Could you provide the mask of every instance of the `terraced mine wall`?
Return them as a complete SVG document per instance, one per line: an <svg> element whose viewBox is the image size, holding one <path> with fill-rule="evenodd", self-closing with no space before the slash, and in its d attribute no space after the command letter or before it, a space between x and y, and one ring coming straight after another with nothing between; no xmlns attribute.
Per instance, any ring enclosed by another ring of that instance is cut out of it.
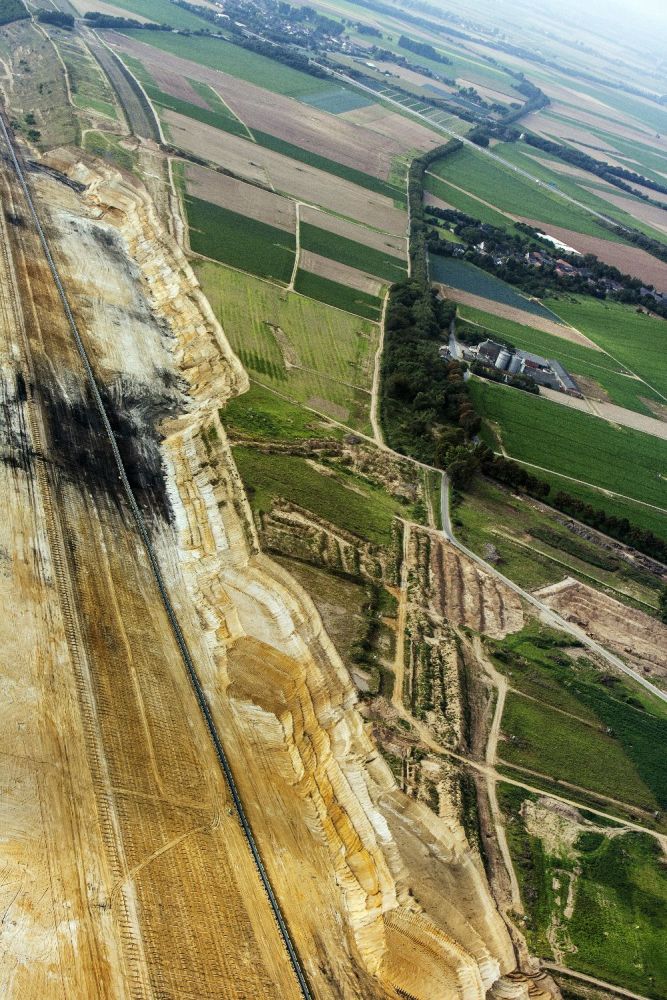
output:
<svg viewBox="0 0 667 1000"><path fill-rule="evenodd" d="M183 255L161 227L144 189L108 169L64 153L52 155L52 166L86 187L83 196L47 177L40 181L51 202L50 223L56 251L70 280L96 377L121 411L118 421L131 419L138 490L165 579L198 668L214 720L234 770L239 791L309 981L318 997L403 995L418 998L483 998L500 976L516 967L510 940L489 894L480 864L455 816L439 817L401 794L362 721L348 674L311 600L290 575L264 555L219 416L221 403L248 385L245 373L233 355ZM176 973L182 932L203 936L208 924L181 920L160 943L160 918L149 891L150 883L129 871L125 891L134 913L122 945L129 963L138 947L146 956L141 974L166 985ZM414 875L404 861L393 830L429 840L449 902L434 920L413 894ZM109 285L100 293L105 305L76 298L75 284L99 288L99 259L79 259L82 234L103 256L106 247L124 253L129 285L122 293ZM206 946L196 972L198 995L226 995L215 984L236 982L236 973L221 971L219 949ZM205 892L210 903L228 897L217 882L206 885L197 874L192 890ZM179 856L187 866L193 856L181 824ZM527 986L502 979L500 988L525 999ZM142 409L143 388L153 385L155 402ZM112 677L108 677L109 708L119 704ZM157 485L156 447L162 460L163 495ZM130 825L113 842L127 847ZM173 794L177 794L184 766L179 763ZM111 507L117 504L109 482L105 487ZM93 713L102 711L98 694L90 705ZM116 662L108 644L103 664ZM151 760L150 743L141 759ZM128 688L127 711L134 702ZM143 709L151 720L150 700Z"/></svg>

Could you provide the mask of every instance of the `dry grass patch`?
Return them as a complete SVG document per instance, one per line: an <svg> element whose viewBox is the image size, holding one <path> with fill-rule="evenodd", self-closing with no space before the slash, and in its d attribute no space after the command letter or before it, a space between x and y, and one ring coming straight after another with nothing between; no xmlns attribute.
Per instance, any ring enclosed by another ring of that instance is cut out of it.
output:
<svg viewBox="0 0 667 1000"><path fill-rule="evenodd" d="M347 265L306 250L301 252L300 259L300 266L301 270L316 274L354 289L379 297L383 286L378 279Z"/></svg>

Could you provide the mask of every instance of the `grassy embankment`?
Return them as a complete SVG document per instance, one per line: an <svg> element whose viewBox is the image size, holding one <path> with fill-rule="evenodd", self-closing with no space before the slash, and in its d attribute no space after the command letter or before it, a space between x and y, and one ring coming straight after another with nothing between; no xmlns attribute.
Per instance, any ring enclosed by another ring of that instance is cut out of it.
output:
<svg viewBox="0 0 667 1000"><path fill-rule="evenodd" d="M503 573L526 589L531 590L554 583L569 575L649 613L657 609L660 585L657 578L616 558L600 546L578 537L561 524L555 513L541 509L529 498L521 498L488 480L479 477L471 488L459 497L452 509L452 517L457 536L465 545L482 556L487 545L493 545L500 560L499 567Z"/></svg>
<svg viewBox="0 0 667 1000"><path fill-rule="evenodd" d="M512 680L502 724L503 739L497 750L501 761L542 774L547 780L547 791L552 782L567 782L582 790L565 789L560 792L587 804L587 792L611 798L626 804L628 811L639 810L641 820L648 825L667 807L667 777L656 750L667 737L667 708L632 682L615 674L604 674L583 657L572 658L567 651L572 639L532 624L519 633L497 642L486 640L498 669ZM623 808L609 803L608 811L622 814ZM531 775L530 783L539 785L542 779Z"/></svg>

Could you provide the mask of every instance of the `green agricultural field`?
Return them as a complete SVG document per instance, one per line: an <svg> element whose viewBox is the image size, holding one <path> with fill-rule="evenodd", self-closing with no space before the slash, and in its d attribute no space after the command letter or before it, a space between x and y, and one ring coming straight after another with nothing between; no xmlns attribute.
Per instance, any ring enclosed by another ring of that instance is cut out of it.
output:
<svg viewBox="0 0 667 1000"><path fill-rule="evenodd" d="M363 93L346 86L340 86L335 90L328 93L323 93L319 90L312 94L304 94L299 98L302 102L320 110L333 114L339 114L371 105L374 101Z"/></svg>
<svg viewBox="0 0 667 1000"><path fill-rule="evenodd" d="M365 318L378 322L381 314L381 300L377 297L365 292L354 289L334 281L299 269L295 283L295 290L302 294L350 313L354 313Z"/></svg>
<svg viewBox="0 0 667 1000"><path fill-rule="evenodd" d="M505 160L541 179L545 183L557 187L567 195L629 228L634 228L657 240L664 240L664 234L625 211L595 194L596 189L614 193L620 193L613 185L607 184L591 173L587 175L587 181L570 176L558 170L550 168L550 164L559 164L563 162L553 155L527 144L503 143L494 147L494 151ZM619 236L613 235L614 242L624 242ZM600 154L592 150L590 154L600 159Z"/></svg>
<svg viewBox="0 0 667 1000"><path fill-rule="evenodd" d="M427 173L425 177L424 186L426 191L436 196L455 208L485 223L501 228L512 229L513 225L512 220L507 216L480 201L467 192L461 191L449 184L444 180Z"/></svg>
<svg viewBox="0 0 667 1000"><path fill-rule="evenodd" d="M395 515L405 516L406 509L381 488L374 487L364 480L339 468L325 467L320 471L303 458L282 454L268 454L256 451L251 448L236 446L232 451L254 511L269 512L274 499L279 497L299 505L343 529L377 545L389 545L392 539L391 526Z"/></svg>
<svg viewBox="0 0 667 1000"><path fill-rule="evenodd" d="M153 78L141 61L123 53L123 61L141 83L151 101L159 108L166 108L221 130L248 138L249 134L247 129L208 85L192 80L188 81L192 87L206 103L208 107L204 108L166 93L157 86Z"/></svg>
<svg viewBox="0 0 667 1000"><path fill-rule="evenodd" d="M586 297L563 296L557 299L549 300L547 304L558 312L563 319L577 328L630 370L642 378L667 400L667 321L637 313L634 308L617 303Z"/></svg>
<svg viewBox="0 0 667 1000"><path fill-rule="evenodd" d="M304 95L311 97L315 94L333 94L339 91L341 85L315 77L243 48L229 41L203 36L187 36L163 32L134 29L122 32L127 35L164 51L234 76L272 92L299 99Z"/></svg>
<svg viewBox="0 0 667 1000"><path fill-rule="evenodd" d="M294 235L189 195L185 199L190 235L190 246L194 252L255 274L285 283L289 282L294 263L295 249Z"/></svg>
<svg viewBox="0 0 667 1000"><path fill-rule="evenodd" d="M647 503L667 508L667 482L663 477L667 468L667 441L624 427L613 425L586 413L516 390L474 379L468 384L474 405L485 421L489 440L488 428L497 429L509 456Z"/></svg>
<svg viewBox="0 0 667 1000"><path fill-rule="evenodd" d="M219 98L208 85L192 80L187 81L207 103L208 108L203 108L169 94L160 89L140 61L130 56L123 55L123 60L142 83L150 99L159 107L163 107L226 132L255 141L258 145L344 179L389 198L401 205L405 205L405 189L403 183L386 181L293 144L285 140L259 130L250 131Z"/></svg>
<svg viewBox="0 0 667 1000"><path fill-rule="evenodd" d="M129 12L130 15L135 14L161 24L166 24L175 28L196 31L203 30L209 30L211 26L205 19L180 7L169 0L120 0L117 4L114 0L114 6ZM145 35L154 34L157 32L144 32Z"/></svg>
<svg viewBox="0 0 667 1000"><path fill-rule="evenodd" d="M299 441L313 438L339 440L345 435L343 430L300 406L289 402L268 389L252 384L248 392L229 401L220 412L221 420L232 436L261 441Z"/></svg>
<svg viewBox="0 0 667 1000"><path fill-rule="evenodd" d="M499 802L505 816L507 836L526 911L525 929L530 949L543 958L554 960L553 941L566 953L567 967L659 1000L667 991L667 963L662 942L666 931L667 877L660 849L651 835L610 829L595 818L575 820L580 832L574 841L540 837L535 829L528 830L523 805L534 803L536 797L516 787L500 784L498 788ZM573 886L571 911L567 908L571 880Z"/></svg>
<svg viewBox="0 0 667 1000"><path fill-rule="evenodd" d="M514 764L599 794L611 797L652 813L660 808L659 803L652 791L641 779L638 771L616 738L608 734L601 725L584 722L555 710L541 700L533 700L511 692L507 698L502 724L503 741L498 748L500 758L510 765ZM533 783L540 781L533 776Z"/></svg>
<svg viewBox="0 0 667 1000"><path fill-rule="evenodd" d="M653 415L649 407L641 401L642 397L660 402L660 397L647 386L633 378L624 366L606 354L519 323L464 305L458 305L458 315L463 319L483 327L491 337L499 336L512 343L518 348L550 358L557 359L573 374L579 374L598 383L608 394L611 400L618 405L649 415ZM561 305L561 300L551 300L552 310Z"/></svg>
<svg viewBox="0 0 667 1000"><path fill-rule="evenodd" d="M379 333L375 324L295 293L289 293L272 284L212 263L198 262L195 269L202 286L232 345L248 370L253 381L276 391L293 403L302 403L319 413L353 429L369 432L370 389Z"/></svg>
<svg viewBox="0 0 667 1000"><path fill-rule="evenodd" d="M391 283L403 280L406 276L407 266L405 260L390 253L383 252L307 223L302 223L300 227L301 246L305 249L384 279Z"/></svg>
<svg viewBox="0 0 667 1000"><path fill-rule="evenodd" d="M495 206L500 210L549 224L560 226L580 233L602 237L607 240L616 238L599 224L591 214L561 198L556 194L494 161L484 154L473 151L466 147L431 165L432 172Z"/></svg>

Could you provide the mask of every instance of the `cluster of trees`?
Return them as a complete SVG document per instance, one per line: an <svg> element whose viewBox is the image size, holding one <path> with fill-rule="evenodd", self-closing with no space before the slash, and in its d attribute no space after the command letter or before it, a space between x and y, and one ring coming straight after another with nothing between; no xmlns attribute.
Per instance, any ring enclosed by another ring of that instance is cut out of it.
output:
<svg viewBox="0 0 667 1000"><path fill-rule="evenodd" d="M445 363L439 357L438 348L456 310L454 303L438 298L427 281L408 279L392 286L386 315L382 373L382 417L388 440L395 449L429 463L442 465L447 457L447 448L451 445L461 445L480 429L481 420L474 412L463 376L463 369L457 362ZM444 425L453 425L454 434L447 436Z"/></svg>
<svg viewBox="0 0 667 1000"><path fill-rule="evenodd" d="M559 258L577 269L573 274L556 273L557 264L535 229L519 222L515 227L518 232L513 234L458 211L427 207L425 211L426 220L435 219L447 222L466 245L465 259L533 296L542 297L549 291L563 291L605 298L609 295L623 303L641 305L667 318L667 304L655 299L653 285L644 286L641 279L622 273L618 268L600 261L594 254L576 255L559 250ZM443 240L435 230L429 230L427 237L428 252L447 256L457 255L456 244ZM539 250L543 255L543 264L537 265L525 260L529 250ZM609 281L622 286L620 290L610 288ZM484 250L476 249L484 243Z"/></svg>
<svg viewBox="0 0 667 1000"><path fill-rule="evenodd" d="M534 381L526 376L518 374L511 374L505 371L498 370L494 366L488 365L476 360L471 364L470 369L472 373L488 380L500 383L504 383L512 387L534 394L539 394L539 387Z"/></svg>
<svg viewBox="0 0 667 1000"><path fill-rule="evenodd" d="M37 16L39 22L55 25L64 29L71 30L74 26L74 19L73 15L57 10L40 10Z"/></svg>
<svg viewBox="0 0 667 1000"><path fill-rule="evenodd" d="M524 492L531 496L541 500L546 500L550 492L550 484L529 473L524 467L513 461L500 456L495 456L490 449L486 448L480 453L480 464L482 472L489 477L511 488Z"/></svg>
<svg viewBox="0 0 667 1000"><path fill-rule="evenodd" d="M460 140L453 139L444 145L433 149L412 160L408 176L408 206L410 222L409 243L409 250L411 262L411 272L414 279L420 283L428 283L428 271L426 250L428 229L423 199L424 193L424 178L427 168L436 160L440 160L462 148L463 144Z"/></svg>
<svg viewBox="0 0 667 1000"><path fill-rule="evenodd" d="M623 167L612 165L597 159L577 149L527 133L524 137L524 141L528 144L556 156L564 161L594 174L628 192L632 193L645 200L650 200L647 195L642 192L637 192L629 183L637 184L663 194L667 194L667 185L661 184Z"/></svg>
<svg viewBox="0 0 667 1000"><path fill-rule="evenodd" d="M28 18L29 14L22 0L0 0L0 25L6 24L14 21Z"/></svg>
<svg viewBox="0 0 667 1000"><path fill-rule="evenodd" d="M634 525L626 518L619 518L593 506L563 491L559 491L552 499L552 505L563 512L592 527L662 562L667 564L667 541L658 537L651 532Z"/></svg>
<svg viewBox="0 0 667 1000"><path fill-rule="evenodd" d="M139 22L133 19L120 16L113 16L102 13L98 11L89 11L84 14L84 19L91 23L97 29L106 29L106 28L119 30L128 29L140 29L158 31L172 31L171 26L149 22Z"/></svg>
<svg viewBox="0 0 667 1000"><path fill-rule="evenodd" d="M430 44L414 40L405 35L401 35L398 43L400 47L426 58L431 61L446 65L452 65L452 60L439 52Z"/></svg>

